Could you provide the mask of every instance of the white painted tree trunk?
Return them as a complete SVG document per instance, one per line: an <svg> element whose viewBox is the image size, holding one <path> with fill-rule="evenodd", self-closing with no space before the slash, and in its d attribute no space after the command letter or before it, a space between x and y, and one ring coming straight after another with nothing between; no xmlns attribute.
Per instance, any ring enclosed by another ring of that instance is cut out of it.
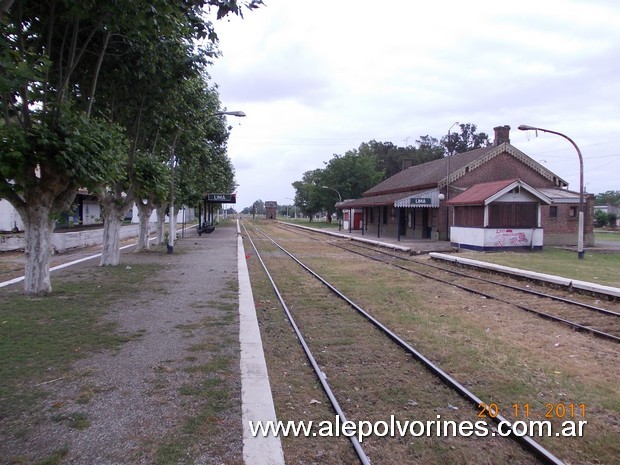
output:
<svg viewBox="0 0 620 465"><path fill-rule="evenodd" d="M26 259L25 264L24 291L27 294L31 294L50 293L52 290L50 278L50 263L53 252L51 239L53 230L55 225L54 220L50 218L50 209L39 206L28 208L22 212L22 219L24 223L26 245L25 250Z"/></svg>
<svg viewBox="0 0 620 465"><path fill-rule="evenodd" d="M168 248L168 253L171 253L175 244L176 240L176 211L173 204L170 204L169 209L169 225Z"/></svg>
<svg viewBox="0 0 620 465"><path fill-rule="evenodd" d="M139 225L138 243L135 251L138 252L148 250L150 249L150 243L149 239L150 231L150 219L153 209L153 204L149 201L145 203L142 201L137 201L136 205L138 209Z"/></svg>
<svg viewBox="0 0 620 465"><path fill-rule="evenodd" d="M159 245L164 243L165 235L165 215L166 205L163 205L156 208L157 215L156 224L156 238L155 242Z"/></svg>
<svg viewBox="0 0 620 465"><path fill-rule="evenodd" d="M103 242L102 253L100 262L100 266L115 266L119 264L120 258L120 232L125 215L127 210L127 206L120 206L111 204L104 204L102 215L104 219Z"/></svg>

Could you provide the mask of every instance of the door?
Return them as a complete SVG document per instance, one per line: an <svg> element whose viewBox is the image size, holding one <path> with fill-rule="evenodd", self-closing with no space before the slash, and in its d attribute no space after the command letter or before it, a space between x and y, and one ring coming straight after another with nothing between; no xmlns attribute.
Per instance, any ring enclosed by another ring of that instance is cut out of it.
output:
<svg viewBox="0 0 620 465"><path fill-rule="evenodd" d="M398 219L399 235L402 236L406 236L407 226L407 215L408 213L407 208L398 208L399 212L399 221Z"/></svg>
<svg viewBox="0 0 620 465"><path fill-rule="evenodd" d="M425 238L430 239L431 237L432 229L429 224L429 209L427 208L422 208L422 237Z"/></svg>

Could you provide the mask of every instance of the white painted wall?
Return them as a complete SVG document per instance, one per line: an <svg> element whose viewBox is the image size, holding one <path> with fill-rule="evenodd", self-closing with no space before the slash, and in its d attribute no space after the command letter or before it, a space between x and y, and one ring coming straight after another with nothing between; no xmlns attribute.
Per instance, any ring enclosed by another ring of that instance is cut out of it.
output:
<svg viewBox="0 0 620 465"><path fill-rule="evenodd" d="M0 231L8 232L13 230L16 226L19 231L23 231L24 227L20 216L13 206L6 200L2 199L0 202Z"/></svg>
<svg viewBox="0 0 620 465"><path fill-rule="evenodd" d="M481 249L497 248L498 249L514 247L543 247L543 228L537 228L507 229L485 228L459 227L452 226L451 229L451 242L470 246Z"/></svg>
<svg viewBox="0 0 620 465"><path fill-rule="evenodd" d="M99 223L101 223L101 207L98 201L88 200L89 201L84 200L82 210L83 224L88 225Z"/></svg>
<svg viewBox="0 0 620 465"><path fill-rule="evenodd" d="M101 245L103 241L103 228L99 228L82 231L72 231L52 234L52 244L53 248L56 253L61 253L67 250L97 245ZM20 234L0 236L0 251L6 251L23 250L25 247L25 238L23 233ZM121 227L121 240L136 237L139 231L139 226L135 224L130 225L125 225ZM153 223L150 228L150 232L154 232L155 226Z"/></svg>

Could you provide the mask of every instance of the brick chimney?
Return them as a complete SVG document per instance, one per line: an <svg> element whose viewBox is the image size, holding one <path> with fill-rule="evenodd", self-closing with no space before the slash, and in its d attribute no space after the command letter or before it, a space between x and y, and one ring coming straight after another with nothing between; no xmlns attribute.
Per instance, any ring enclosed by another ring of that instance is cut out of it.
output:
<svg viewBox="0 0 620 465"><path fill-rule="evenodd" d="M510 126L506 125L502 126L494 127L495 136L494 141L494 145L497 146L505 142L510 144L509 132L510 134Z"/></svg>

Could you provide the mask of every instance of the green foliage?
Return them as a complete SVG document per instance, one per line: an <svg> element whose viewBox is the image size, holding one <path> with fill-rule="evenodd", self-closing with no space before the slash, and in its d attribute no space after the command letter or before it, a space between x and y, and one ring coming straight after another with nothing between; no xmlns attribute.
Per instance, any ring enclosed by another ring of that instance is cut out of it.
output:
<svg viewBox="0 0 620 465"><path fill-rule="evenodd" d="M170 175L170 169L166 161L163 157L159 157L152 153L144 152L138 150L135 155L133 163L133 179L136 185L136 197L139 199L147 199L156 204L161 204L165 203L169 195Z"/></svg>
<svg viewBox="0 0 620 465"><path fill-rule="evenodd" d="M459 125L461 132L454 132L441 138L441 143L445 148L447 154L462 153L471 150L491 145L491 141L486 133L477 133L477 127L475 124L468 123Z"/></svg>
<svg viewBox="0 0 620 465"><path fill-rule="evenodd" d="M204 105L178 105L180 92L186 95L182 102L196 101L196 92L215 92L204 86L204 67L216 52L209 45L199 52L192 44L203 38L216 39L212 24L205 19L203 8L216 10L218 19L260 7L263 1L203 0L188 2L161 0L129 2L111 2L59 0L51 5L45 0L15 0L0 27L4 39L0 42L0 90L4 123L2 127L3 151L0 168L3 178L15 180L20 187L47 181L36 181L32 174L35 166L64 182L75 180L81 186L112 184L121 179L116 163L109 163L123 149L130 158L125 167L129 179L133 174L133 157L140 148L143 153L168 151L176 130L193 122L211 119ZM227 138L227 131L219 129L201 133L202 137L219 143ZM119 140L119 129L108 122L117 122L131 141L132 149ZM216 95L211 101L211 113L219 107L219 101ZM102 115L106 120L95 119L92 115ZM232 176L227 176L227 184L231 183ZM142 175L141 188L146 187Z"/></svg>
<svg viewBox="0 0 620 465"><path fill-rule="evenodd" d="M364 191L368 190L383 179L384 171L376 169L376 159L370 154L358 153L354 151L349 151L342 156L336 155L328 162L325 168L320 174L318 181L321 186L334 187L342 198L341 200L360 197ZM333 211L334 197L339 200L336 192L328 189L328 192L323 192L328 208L326 208L328 212Z"/></svg>
<svg viewBox="0 0 620 465"><path fill-rule="evenodd" d="M323 182L324 170L320 169L305 172L301 181L297 181L291 184L296 190L295 199L295 205L299 207L303 215L311 217L315 214L323 210L331 209L333 211L335 202L338 198L336 192L330 189L325 189L321 186L327 185Z"/></svg>
<svg viewBox="0 0 620 465"><path fill-rule="evenodd" d="M210 115L219 108L219 98L214 89L206 86L206 65L218 53L214 46L217 39L212 23L206 19L204 8L216 10L218 19L260 7L262 0L212 0L140 0L129 2L86 0L15 0L2 5L0 52L0 198L6 198L24 215L41 223L43 217L57 214L70 205L79 187L103 193L121 207L133 200L134 193L160 199L170 175L162 170L163 160L172 158L170 166L208 167L208 172L197 170L193 184L186 184L185 199L201 195L209 182L219 176L221 188L234 185L234 173L224 150L228 132L223 123ZM213 42L200 50L194 45L207 38ZM37 244L32 250L47 250L50 244ZM37 292L24 282L28 292Z"/></svg>
<svg viewBox="0 0 620 465"><path fill-rule="evenodd" d="M179 88L176 100L178 108L183 115L182 130L179 134L179 144L175 154L178 161L175 183L178 187L177 193L180 201L189 205L194 205L204 198L205 193L221 192L229 193L234 191L235 186L233 165L226 152L229 129L225 123L225 119L219 116L213 116L219 109L219 97L215 89L209 88L199 79L187 82L187 88Z"/></svg>
<svg viewBox="0 0 620 465"><path fill-rule="evenodd" d="M418 146L398 147L389 142L378 142L373 140L367 143L362 143L358 150L347 151L344 155L334 155L324 169L318 169L304 173L303 179L292 184L296 192L295 199L295 205L301 208L303 213L310 216L321 211L325 211L329 214L335 211L335 203L340 200L359 198L366 191L385 179L401 171L404 162L415 165L441 158L444 154L443 149L437 140L428 136L422 136L417 141Z"/></svg>
<svg viewBox="0 0 620 465"><path fill-rule="evenodd" d="M605 205L620 206L620 191L616 190L612 190L597 194L595 198L595 205Z"/></svg>
<svg viewBox="0 0 620 465"><path fill-rule="evenodd" d="M54 121L47 121L51 115L41 115L41 122L33 123L26 132L18 124L11 122L0 126L0 193L10 197L18 197L26 201L28 189L37 187L62 190L64 184L76 187L91 187L122 176L122 162L126 156L127 142L120 127L99 118L87 118L85 114L69 106L65 106L56 113ZM63 184L56 187L54 183Z"/></svg>
<svg viewBox="0 0 620 465"><path fill-rule="evenodd" d="M361 155L372 156L375 160L377 170L383 172L383 178L380 180L386 179L401 171L405 162L409 163L411 166L420 164L437 159L441 158L444 152L442 147L436 139L426 135L415 141L419 146L396 147L392 142L378 142L373 140L367 143L362 143L358 150Z"/></svg>
<svg viewBox="0 0 620 465"><path fill-rule="evenodd" d="M249 213L259 215L263 215L267 212L266 211L263 200L258 199L253 203L251 207L246 207L248 208L244 209L244 213Z"/></svg>
<svg viewBox="0 0 620 465"><path fill-rule="evenodd" d="M609 221L607 212L603 211L604 210L596 209L594 215L595 223L597 227L602 227L607 225Z"/></svg>

